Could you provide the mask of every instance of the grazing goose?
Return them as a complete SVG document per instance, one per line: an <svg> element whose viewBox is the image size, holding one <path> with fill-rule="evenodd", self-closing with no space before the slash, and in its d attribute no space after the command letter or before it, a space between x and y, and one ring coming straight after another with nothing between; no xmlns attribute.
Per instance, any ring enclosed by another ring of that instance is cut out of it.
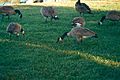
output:
<svg viewBox="0 0 120 80"><path fill-rule="evenodd" d="M20 31L24 36L24 30L20 24L14 22L10 22L12 23L8 23L10 24L8 25L6 30L10 35L11 38L11 34L16 34L14 35L19 36Z"/></svg>
<svg viewBox="0 0 120 80"><path fill-rule="evenodd" d="M119 21L120 19L120 12L115 10L110 10L112 11L107 12L107 14L101 18L101 19L98 23L100 26L102 24L104 20Z"/></svg>
<svg viewBox="0 0 120 80"><path fill-rule="evenodd" d="M81 24L81 27L84 27L85 23L85 22L84 18L80 17L75 17L74 19L73 17L72 24L74 26L76 26L76 22L77 23Z"/></svg>
<svg viewBox="0 0 120 80"><path fill-rule="evenodd" d="M21 14L20 10L16 9L16 10L11 6L1 6L0 9L0 14L4 16L8 16L8 20L9 19L11 14L12 15L18 14L21 19L22 17L22 12Z"/></svg>
<svg viewBox="0 0 120 80"><path fill-rule="evenodd" d="M79 43L81 40L81 43L83 39L86 38L93 37L97 38L97 34L94 32L86 28L81 27L81 24L77 23L76 22L76 27L74 27L70 30L72 31L66 32L61 36L57 39L57 42L63 41L63 39L67 36L71 36L76 38Z"/></svg>
<svg viewBox="0 0 120 80"><path fill-rule="evenodd" d="M81 1L79 0L75 3L75 7L76 11L80 13L80 14L83 13L87 13L91 14L91 10L89 6L87 4L79 2Z"/></svg>
<svg viewBox="0 0 120 80"><path fill-rule="evenodd" d="M45 21L47 22L47 19L49 16L51 18L51 22L54 18L54 20L58 20L59 19L54 8L50 6L46 7L42 7L40 11L41 11L41 13L46 19Z"/></svg>

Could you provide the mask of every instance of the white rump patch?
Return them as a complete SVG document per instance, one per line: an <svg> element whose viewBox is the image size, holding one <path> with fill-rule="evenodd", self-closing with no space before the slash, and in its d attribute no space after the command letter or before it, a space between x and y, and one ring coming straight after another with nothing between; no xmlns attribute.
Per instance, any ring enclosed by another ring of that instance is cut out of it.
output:
<svg viewBox="0 0 120 80"><path fill-rule="evenodd" d="M92 36L90 36L83 36L83 38L88 38Z"/></svg>
<svg viewBox="0 0 120 80"><path fill-rule="evenodd" d="M70 36L70 33L68 31L67 36Z"/></svg>

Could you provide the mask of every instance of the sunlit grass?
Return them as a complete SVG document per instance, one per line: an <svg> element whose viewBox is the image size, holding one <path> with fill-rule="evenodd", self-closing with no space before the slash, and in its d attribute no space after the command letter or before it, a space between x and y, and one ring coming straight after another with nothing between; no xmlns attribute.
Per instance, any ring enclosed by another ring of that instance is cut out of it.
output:
<svg viewBox="0 0 120 80"><path fill-rule="evenodd" d="M52 51L61 53L72 54L77 54L81 56L79 57L81 57L88 60L94 61L99 64L100 64L111 67L120 67L120 62L114 61L109 59L103 58L105 57L96 56L85 53L84 53L77 51L73 51L61 50L57 49L57 50L48 46L43 44L39 45L28 43L25 44L28 46L35 47L42 48Z"/></svg>
<svg viewBox="0 0 120 80"><path fill-rule="evenodd" d="M43 49L55 52L59 53L72 54L76 54L81 55L79 56L87 60L95 61L96 63L111 67L120 67L120 62L115 61L108 59L107 59L104 57L91 55L90 53L88 54L89 53L84 53L77 51L73 51L63 50L57 49L50 47L47 45L41 43L39 44L29 43L25 42L27 43L21 43L22 46L23 44L27 46L29 46L35 48L43 48ZM2 39L4 40L0 39L0 42L17 42L17 41L6 39Z"/></svg>

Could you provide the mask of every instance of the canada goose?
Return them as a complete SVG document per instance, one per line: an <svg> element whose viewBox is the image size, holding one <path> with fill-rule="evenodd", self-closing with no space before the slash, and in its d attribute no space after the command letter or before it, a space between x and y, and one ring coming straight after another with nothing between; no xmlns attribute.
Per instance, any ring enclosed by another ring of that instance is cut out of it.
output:
<svg viewBox="0 0 120 80"><path fill-rule="evenodd" d="M78 23L81 24L81 27L84 27L85 23L85 22L84 18L80 17L76 17L74 18L73 18L72 22L72 26L73 26L77 25L74 23Z"/></svg>
<svg viewBox="0 0 120 80"><path fill-rule="evenodd" d="M80 13L80 14L83 13L87 13L92 14L91 11L90 7L86 4L85 3L81 3L80 0L79 0L75 3L75 7L76 11Z"/></svg>
<svg viewBox="0 0 120 80"><path fill-rule="evenodd" d="M63 41L63 39L67 36L71 36L76 38L79 43L81 40L81 43L84 38L94 37L97 38L98 37L96 33L86 28L81 27L81 24L77 23L76 22L76 27L74 27L70 30L72 31L66 32L61 36L57 39L57 42Z"/></svg>
<svg viewBox="0 0 120 80"><path fill-rule="evenodd" d="M4 16L8 16L8 20L9 19L11 14L12 15L18 14L21 19L22 17L22 12L21 14L20 10L16 9L15 11L14 8L11 6L1 6L0 9L0 14Z"/></svg>
<svg viewBox="0 0 120 80"><path fill-rule="evenodd" d="M100 26L102 24L104 20L107 20L116 21L120 20L120 12L115 10L110 10L112 11L107 12L107 14L101 18L101 19L98 23Z"/></svg>
<svg viewBox="0 0 120 80"><path fill-rule="evenodd" d="M52 22L52 19L57 20L59 19L57 15L56 16L56 12L54 8L50 6L45 7L45 6L41 8L41 13L46 19L45 21L47 22L47 18L50 17L51 19Z"/></svg>
<svg viewBox="0 0 120 80"><path fill-rule="evenodd" d="M12 23L8 23L10 24L8 25L6 30L10 35L11 38L11 34L16 34L14 35L19 36L20 31L24 36L24 33L25 35L24 30L20 24L14 22L10 22Z"/></svg>

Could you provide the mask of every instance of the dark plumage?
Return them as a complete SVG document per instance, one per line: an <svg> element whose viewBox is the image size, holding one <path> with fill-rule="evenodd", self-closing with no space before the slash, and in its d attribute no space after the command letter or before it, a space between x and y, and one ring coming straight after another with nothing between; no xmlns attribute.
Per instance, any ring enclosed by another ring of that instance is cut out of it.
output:
<svg viewBox="0 0 120 80"><path fill-rule="evenodd" d="M93 37L97 38L97 34L94 32L86 28L81 27L81 24L77 23L76 22L76 27L74 27L70 30L72 31L66 32L56 40L58 41L56 42L63 41L63 39L67 36L71 36L76 38L78 42L81 41L81 43L84 38Z"/></svg>
<svg viewBox="0 0 120 80"><path fill-rule="evenodd" d="M4 16L8 16L8 20L11 14L12 15L18 14L21 19L22 17L22 12L21 14L20 10L16 9L16 10L11 6L1 6L0 9L0 14Z"/></svg>
<svg viewBox="0 0 120 80"><path fill-rule="evenodd" d="M80 14L83 13L87 13L91 14L91 10L89 6L87 4L79 2L81 1L79 0L75 3L75 7L76 11L80 13Z"/></svg>
<svg viewBox="0 0 120 80"><path fill-rule="evenodd" d="M102 24L104 20L119 21L120 19L120 12L115 10L113 10L108 12L107 13L107 14L101 18L101 19L98 23L100 26Z"/></svg>
<svg viewBox="0 0 120 80"><path fill-rule="evenodd" d="M11 22L7 27L6 31L10 34L11 37L11 34L16 34L14 35L19 36L20 31L24 36L24 30L21 25L17 23Z"/></svg>
<svg viewBox="0 0 120 80"><path fill-rule="evenodd" d="M47 22L47 18L50 17L52 22L53 18L55 20L59 19L54 8L50 6L46 7L42 7L41 9L41 13L46 19L45 21Z"/></svg>

